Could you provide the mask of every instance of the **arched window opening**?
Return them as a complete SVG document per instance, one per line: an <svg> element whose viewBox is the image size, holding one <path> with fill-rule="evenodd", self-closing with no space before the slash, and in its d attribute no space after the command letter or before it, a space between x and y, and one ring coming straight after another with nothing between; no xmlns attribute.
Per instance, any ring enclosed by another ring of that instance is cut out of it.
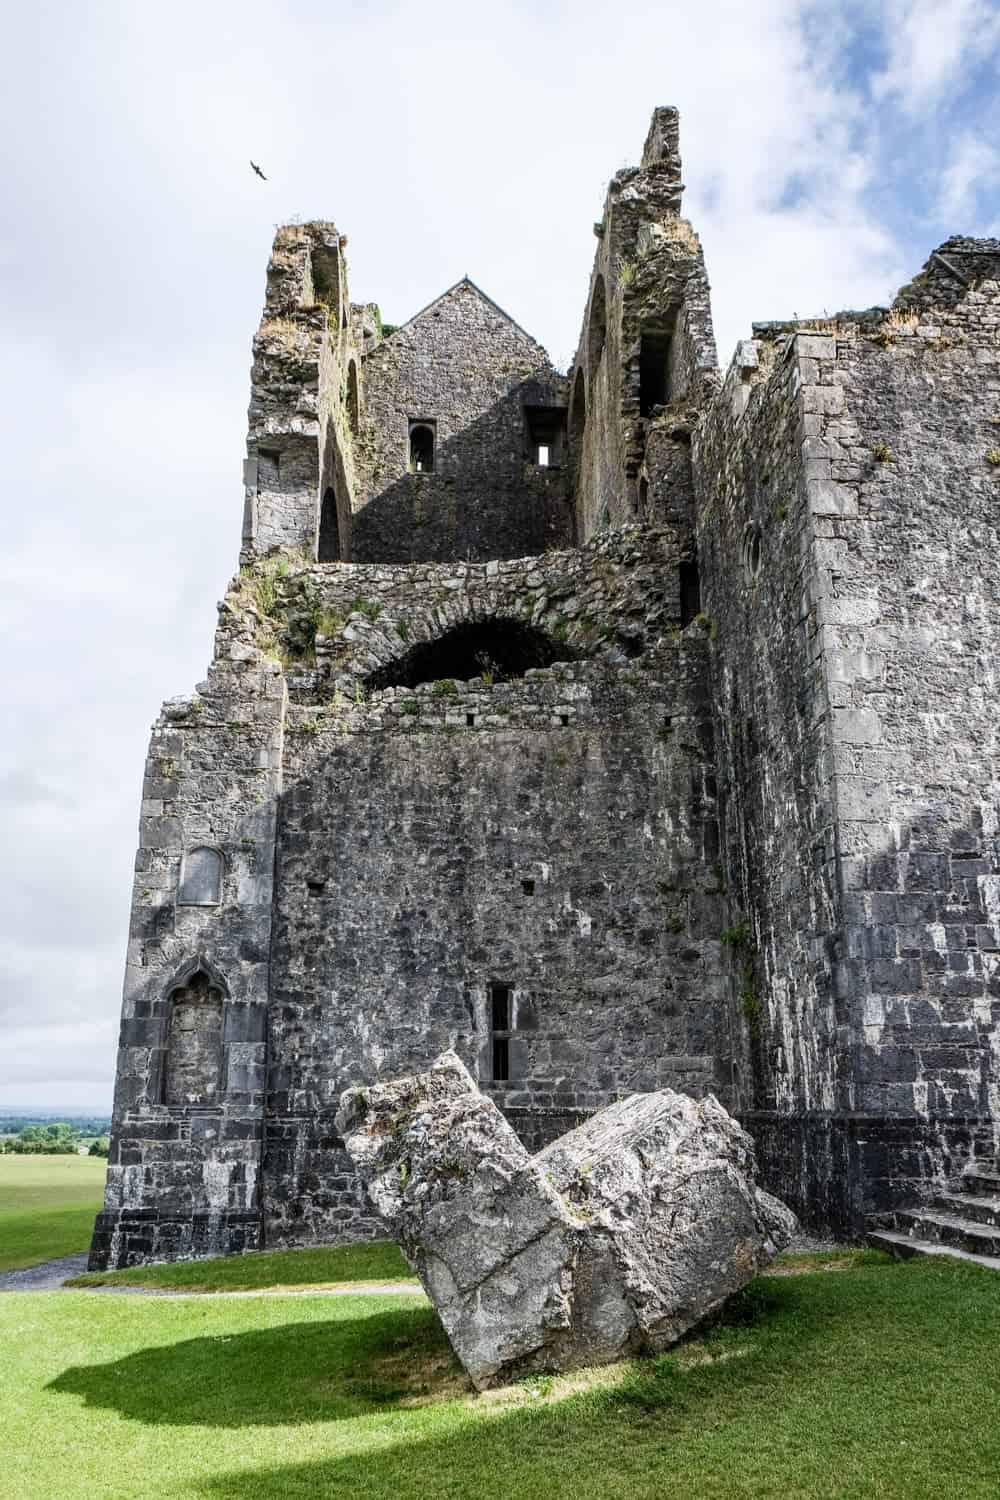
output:
<svg viewBox="0 0 1000 1500"><path fill-rule="evenodd" d="M373 691L393 686L414 687L422 683L449 680L469 681L478 677L489 684L521 677L530 669L547 667L557 660L569 660L575 655L564 644L555 642L543 632L515 620L494 618L458 625L435 640L418 645L403 657L385 666L368 679Z"/></svg>
<svg viewBox="0 0 1000 1500"><path fill-rule="evenodd" d="M607 321L605 284L603 277L598 275L595 280L591 298L588 338L588 354L590 375L592 379L602 358L606 337Z"/></svg>
<svg viewBox="0 0 1000 1500"><path fill-rule="evenodd" d="M435 433L433 424L427 421L413 422L409 426L409 469L415 473L430 473L434 471L435 449Z"/></svg>
<svg viewBox="0 0 1000 1500"><path fill-rule="evenodd" d="M669 400L669 370L670 340L669 335L661 330L644 330L640 337L639 372L639 387L640 415L646 417L651 415L657 407L666 406Z"/></svg>
<svg viewBox="0 0 1000 1500"><path fill-rule="evenodd" d="M356 361L351 360L348 367L347 378L346 404L349 424L352 434L356 436L359 431L360 417L358 379Z"/></svg>
<svg viewBox="0 0 1000 1500"><path fill-rule="evenodd" d="M583 368L579 367L577 372L574 384L570 413L570 436L575 445L582 439L586 421L586 384Z"/></svg>
<svg viewBox="0 0 1000 1500"><path fill-rule="evenodd" d="M326 490L322 499L317 555L317 560L321 562L339 561L341 556L336 493L331 485Z"/></svg>
<svg viewBox="0 0 1000 1500"><path fill-rule="evenodd" d="M220 904L222 897L223 858L217 849L209 847L196 847L186 852L183 857L177 900L180 905L206 906Z"/></svg>
<svg viewBox="0 0 1000 1500"><path fill-rule="evenodd" d="M166 1105L202 1106L218 1103L222 1088L223 994L204 971L200 969L171 995L164 1095Z"/></svg>

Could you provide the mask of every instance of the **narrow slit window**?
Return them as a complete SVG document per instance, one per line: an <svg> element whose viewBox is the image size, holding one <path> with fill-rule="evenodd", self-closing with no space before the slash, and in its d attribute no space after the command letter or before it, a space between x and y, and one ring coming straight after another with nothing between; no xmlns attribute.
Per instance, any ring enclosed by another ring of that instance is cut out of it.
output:
<svg viewBox="0 0 1000 1500"><path fill-rule="evenodd" d="M512 1028L512 987L502 983L492 983L489 990L491 1033L491 1069L493 1082L507 1082L510 1076L510 1058L509 1035Z"/></svg>
<svg viewBox="0 0 1000 1500"><path fill-rule="evenodd" d="M685 628L701 613L700 578L697 560L682 562L679 566L680 619L681 629Z"/></svg>

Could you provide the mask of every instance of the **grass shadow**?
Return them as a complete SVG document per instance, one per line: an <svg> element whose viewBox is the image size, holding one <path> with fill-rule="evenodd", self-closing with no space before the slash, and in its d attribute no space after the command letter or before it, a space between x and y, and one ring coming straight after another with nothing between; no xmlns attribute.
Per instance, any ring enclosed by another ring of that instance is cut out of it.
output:
<svg viewBox="0 0 1000 1500"><path fill-rule="evenodd" d="M435 1311L427 1306L336 1320L294 1323L238 1334L196 1338L140 1351L105 1364L70 1367L49 1383L47 1390L81 1397L87 1406L113 1410L128 1419L150 1424L235 1427L332 1421L454 1398L470 1388L447 1342Z"/></svg>

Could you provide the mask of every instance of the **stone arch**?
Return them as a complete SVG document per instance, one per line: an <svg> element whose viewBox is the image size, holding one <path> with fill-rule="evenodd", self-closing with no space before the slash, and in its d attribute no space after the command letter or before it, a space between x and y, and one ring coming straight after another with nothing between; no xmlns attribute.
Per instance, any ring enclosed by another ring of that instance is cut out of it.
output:
<svg viewBox="0 0 1000 1500"><path fill-rule="evenodd" d="M168 1001L166 1049L163 1073L163 1103L173 1106L202 1107L220 1103L223 1091L223 1035L225 988L210 964L197 958L184 967L171 988Z"/></svg>
<svg viewBox="0 0 1000 1500"><path fill-rule="evenodd" d="M586 384L583 367L578 365L571 400L569 425L571 442L578 445L582 439L586 422L587 413L586 408Z"/></svg>
<svg viewBox="0 0 1000 1500"><path fill-rule="evenodd" d="M358 375L356 360L351 359L348 365L346 395L346 405L349 425L353 436L358 436L360 425L360 413Z"/></svg>
<svg viewBox="0 0 1000 1500"><path fill-rule="evenodd" d="M531 669L548 667L558 660L570 660L576 653L541 629L513 615L498 614L466 618L427 639L415 643L405 652L372 673L368 680L369 687L374 690L396 687L415 687L422 683L449 679L465 681L480 677L492 682L510 680L522 676Z"/></svg>
<svg viewBox="0 0 1000 1500"><path fill-rule="evenodd" d="M595 278L591 296L588 326L588 361L590 378L593 379L603 355L607 330L607 304L605 283L602 275L598 273Z"/></svg>

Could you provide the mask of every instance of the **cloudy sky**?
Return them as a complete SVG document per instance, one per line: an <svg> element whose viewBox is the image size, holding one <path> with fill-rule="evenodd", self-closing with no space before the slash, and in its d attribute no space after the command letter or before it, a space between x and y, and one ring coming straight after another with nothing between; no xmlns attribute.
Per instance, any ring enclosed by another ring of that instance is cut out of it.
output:
<svg viewBox="0 0 1000 1500"><path fill-rule="evenodd" d="M8 466L0 597L5 645L0 795L8 832L0 907L0 1108L105 1109L109 1101L145 737L163 698L188 689L205 674L218 599L237 559L250 347L274 224L297 216L333 218L347 236L352 299L379 301L387 321L402 321L466 272L566 363L575 346L605 183L617 168L637 161L654 104L680 106L688 212L705 242L722 363L752 321L886 302L949 231L1000 235L999 0L662 0L384 3L338 0L35 0L8 13L0 136L5 230L0 245L0 368ZM251 155L270 177L263 184L248 169Z"/></svg>

